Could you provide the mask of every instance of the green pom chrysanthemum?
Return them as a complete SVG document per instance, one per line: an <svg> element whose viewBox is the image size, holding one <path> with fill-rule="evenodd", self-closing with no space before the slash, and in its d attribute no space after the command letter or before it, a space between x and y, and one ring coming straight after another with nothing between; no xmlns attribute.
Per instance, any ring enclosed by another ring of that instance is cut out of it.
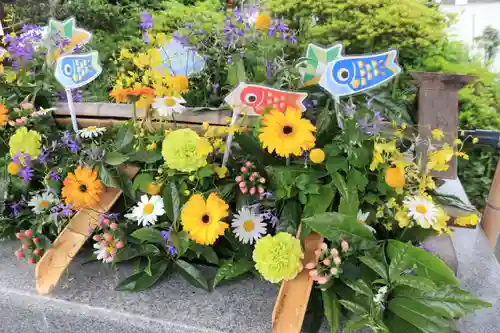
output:
<svg viewBox="0 0 500 333"><path fill-rule="evenodd" d="M207 155L211 152L212 148L206 139L200 136L194 131L190 129L179 129L167 134L163 142L162 153L166 163L169 168L185 172L190 172L195 171L206 164Z"/></svg>
<svg viewBox="0 0 500 333"><path fill-rule="evenodd" d="M269 235L264 237L257 241L253 254L253 259L256 263L255 267L267 281L278 283L284 280L290 280L295 278L302 269L302 258L304 257L299 240L289 234L284 232L280 232L273 237Z"/></svg>

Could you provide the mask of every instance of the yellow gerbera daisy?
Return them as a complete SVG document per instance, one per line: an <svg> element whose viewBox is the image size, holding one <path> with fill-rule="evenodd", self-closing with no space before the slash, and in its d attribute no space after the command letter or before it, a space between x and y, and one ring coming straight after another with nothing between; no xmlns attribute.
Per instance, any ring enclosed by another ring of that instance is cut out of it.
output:
<svg viewBox="0 0 500 333"><path fill-rule="evenodd" d="M194 194L188 201L183 208L181 214L181 223L185 231L188 232L190 238L199 244L206 245L214 244L219 236L223 235L225 231L229 226L227 223L220 221L224 218L228 216L228 212L229 206L215 193L211 193L206 201L201 194Z"/></svg>
<svg viewBox="0 0 500 333"><path fill-rule="evenodd" d="M292 154L300 157L302 150L310 149L314 146L315 140L313 133L316 129L314 125L307 119L303 119L301 110L288 109L284 114L276 110L271 111L263 117L261 121L262 127L260 130L259 139L265 148L271 153L276 152L279 156L288 157Z"/></svg>
<svg viewBox="0 0 500 333"><path fill-rule="evenodd" d="M67 177L64 179L62 191L62 195L66 203L67 204L71 204L73 209L90 208L95 207L99 200L100 194L102 191L103 186L101 181L97 177L97 173L98 172L86 166L75 168L74 173L68 173Z"/></svg>

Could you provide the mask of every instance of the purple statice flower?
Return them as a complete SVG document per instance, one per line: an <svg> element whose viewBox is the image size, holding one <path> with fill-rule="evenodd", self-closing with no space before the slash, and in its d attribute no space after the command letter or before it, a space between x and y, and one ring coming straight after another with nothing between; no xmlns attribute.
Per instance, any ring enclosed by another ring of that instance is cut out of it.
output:
<svg viewBox="0 0 500 333"><path fill-rule="evenodd" d="M379 133L383 126L384 120L384 119L380 112L376 111L373 115L373 119L371 119L367 116L364 117L358 120L358 126L366 133L372 135Z"/></svg>
<svg viewBox="0 0 500 333"><path fill-rule="evenodd" d="M73 89L72 92L73 97L74 101L74 102L81 103L83 100L82 94L81 94L80 90L76 89Z"/></svg>
<svg viewBox="0 0 500 333"><path fill-rule="evenodd" d="M23 64L31 62L35 54L35 46L41 41L42 37L42 31L40 27L35 25L24 25L22 29L20 34L16 36L7 35L4 39L6 46L7 50L11 55L13 59L13 67L18 70Z"/></svg>
<svg viewBox="0 0 500 333"><path fill-rule="evenodd" d="M275 30L280 33L285 33L289 30L288 26L284 21L283 19L280 19L277 24Z"/></svg>
<svg viewBox="0 0 500 333"><path fill-rule="evenodd" d="M101 219L108 219L114 221L118 220L120 217L120 213L105 213L101 215Z"/></svg>
<svg viewBox="0 0 500 333"><path fill-rule="evenodd" d="M66 217L68 217L72 215L73 214L73 210L71 209L72 205L70 204L59 203L59 204L53 207L52 210L53 214L55 212L60 215Z"/></svg>
<svg viewBox="0 0 500 333"><path fill-rule="evenodd" d="M161 233L164 239L169 240L170 238L170 234L171 230L167 230L169 231L161 231Z"/></svg>
<svg viewBox="0 0 500 333"><path fill-rule="evenodd" d="M23 180L26 184L27 183L33 178L34 170L29 166L25 166L18 172L19 177L23 178Z"/></svg>
<svg viewBox="0 0 500 333"><path fill-rule="evenodd" d="M77 53L81 51L82 49L82 45L78 44L74 46L73 51L75 53Z"/></svg>
<svg viewBox="0 0 500 333"><path fill-rule="evenodd" d="M16 152L12 159L14 163L19 164L21 164L20 158L21 152L17 152L17 154Z"/></svg>
<svg viewBox="0 0 500 333"><path fill-rule="evenodd" d="M238 23L243 24L244 22L244 20L240 10L236 8L236 9L233 10L232 14L233 17Z"/></svg>
<svg viewBox="0 0 500 333"><path fill-rule="evenodd" d="M302 103L306 109L314 108L315 105L313 101L309 99L305 99Z"/></svg>
<svg viewBox="0 0 500 333"><path fill-rule="evenodd" d="M262 194L262 198L265 199L273 198L271 197L273 196L272 192L265 192Z"/></svg>
<svg viewBox="0 0 500 333"><path fill-rule="evenodd" d="M266 61L266 71L265 69L266 74L266 78L267 80L271 80L273 77L273 66L272 62L268 61Z"/></svg>
<svg viewBox="0 0 500 333"><path fill-rule="evenodd" d="M49 157L50 157L50 153L47 149L43 148L42 148L37 158L38 162L44 165L47 165Z"/></svg>
<svg viewBox="0 0 500 333"><path fill-rule="evenodd" d="M228 61L227 59L228 64L231 64L233 61L232 56L228 56Z"/></svg>
<svg viewBox="0 0 500 333"><path fill-rule="evenodd" d="M177 249L176 248L173 244L169 243L168 245L167 243L167 249L170 256L172 256L172 257L177 255L178 253Z"/></svg>
<svg viewBox="0 0 500 333"><path fill-rule="evenodd" d="M176 31L173 33L173 37L175 41L186 47L192 46L191 45L189 41L189 38L178 31Z"/></svg>
<svg viewBox="0 0 500 333"><path fill-rule="evenodd" d="M150 38L149 35L147 31L144 31L143 34L143 41L147 44L151 43L150 42Z"/></svg>
<svg viewBox="0 0 500 333"><path fill-rule="evenodd" d="M68 149L73 153L77 153L80 149L80 148L77 142L73 140L71 141L67 144Z"/></svg>
<svg viewBox="0 0 500 333"><path fill-rule="evenodd" d="M57 172L53 170L53 171L50 172L49 175L52 180L56 181L60 181L61 179L61 177L56 173Z"/></svg>
<svg viewBox="0 0 500 333"><path fill-rule="evenodd" d="M343 103L342 111L344 115L350 118L351 118L355 115L356 111L356 105L350 99L350 101L344 104Z"/></svg>
<svg viewBox="0 0 500 333"><path fill-rule="evenodd" d="M142 30L146 30L152 28L154 24L154 20L152 14L147 11L143 11L140 15L140 27Z"/></svg>
<svg viewBox="0 0 500 333"><path fill-rule="evenodd" d="M17 217L22 213L20 212L21 206L25 205L26 201L24 195L21 195L21 199L18 201L11 204L10 207L12 214L15 217Z"/></svg>
<svg viewBox="0 0 500 333"><path fill-rule="evenodd" d="M297 41L296 37L293 33L289 35L288 42L292 44L297 44L298 41Z"/></svg>

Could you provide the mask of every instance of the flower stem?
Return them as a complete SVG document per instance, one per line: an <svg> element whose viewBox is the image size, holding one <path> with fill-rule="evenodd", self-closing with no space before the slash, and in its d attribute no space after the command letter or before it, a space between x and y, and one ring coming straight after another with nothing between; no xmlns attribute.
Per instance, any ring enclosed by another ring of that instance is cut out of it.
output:
<svg viewBox="0 0 500 333"><path fill-rule="evenodd" d="M137 109L136 102L134 102L133 105L133 118L135 122L137 119Z"/></svg>

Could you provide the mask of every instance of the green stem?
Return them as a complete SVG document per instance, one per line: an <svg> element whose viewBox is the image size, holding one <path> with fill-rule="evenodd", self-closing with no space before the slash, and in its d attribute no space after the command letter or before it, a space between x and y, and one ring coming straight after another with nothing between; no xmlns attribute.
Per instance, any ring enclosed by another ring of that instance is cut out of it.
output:
<svg viewBox="0 0 500 333"><path fill-rule="evenodd" d="M174 115L174 113L171 114L171 115L173 123L174 123L174 128L177 129L177 125Z"/></svg>

